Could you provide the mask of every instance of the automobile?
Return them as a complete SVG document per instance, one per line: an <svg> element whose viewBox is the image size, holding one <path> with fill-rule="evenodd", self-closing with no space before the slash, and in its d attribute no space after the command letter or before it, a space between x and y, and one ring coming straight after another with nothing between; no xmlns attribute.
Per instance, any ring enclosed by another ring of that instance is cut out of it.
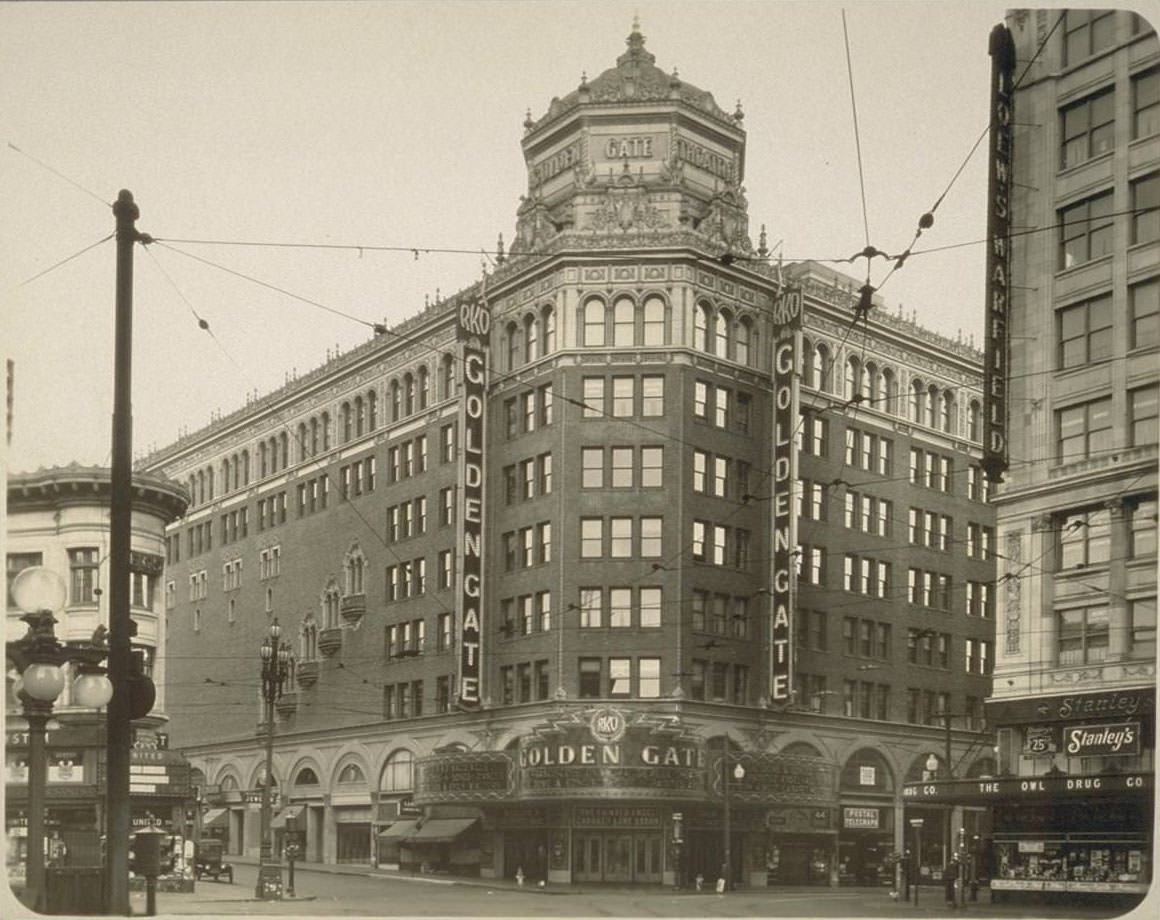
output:
<svg viewBox="0 0 1160 920"><path fill-rule="evenodd" d="M195 880L200 880L207 875L215 881L221 881L223 876L229 883L233 883L233 867L223 860L224 852L224 842L214 838L202 838L197 841L195 853Z"/></svg>

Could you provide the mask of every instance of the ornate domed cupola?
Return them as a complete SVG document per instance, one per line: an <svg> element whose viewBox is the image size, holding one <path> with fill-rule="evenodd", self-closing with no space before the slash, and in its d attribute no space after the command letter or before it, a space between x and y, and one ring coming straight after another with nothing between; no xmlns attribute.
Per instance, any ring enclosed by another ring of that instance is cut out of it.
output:
<svg viewBox="0 0 1160 920"><path fill-rule="evenodd" d="M583 75L576 90L550 102L547 113L535 120L529 113L522 142L528 171L528 190L517 211L516 237L510 255L554 251L565 246L592 249L609 247L690 244L717 254L752 255L747 208L743 186L745 142L740 102L732 115L720 108L709 93L656 66L656 57L645 48L645 38L635 20L624 51L613 66L590 81Z"/></svg>

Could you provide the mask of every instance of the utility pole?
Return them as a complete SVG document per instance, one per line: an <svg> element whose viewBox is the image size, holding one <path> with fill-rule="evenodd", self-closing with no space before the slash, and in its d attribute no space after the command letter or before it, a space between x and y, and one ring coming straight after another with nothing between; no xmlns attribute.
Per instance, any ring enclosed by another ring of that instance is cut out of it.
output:
<svg viewBox="0 0 1160 920"><path fill-rule="evenodd" d="M136 628L130 616L130 546L132 499L131 463L132 431L131 401L133 248L140 237L134 225L140 213L129 190L121 190L113 207L116 223L116 292L110 534L110 586L108 675L113 685L113 695L107 706L106 733L106 911L112 915L129 915L128 862L130 827L130 763L132 740L132 637Z"/></svg>

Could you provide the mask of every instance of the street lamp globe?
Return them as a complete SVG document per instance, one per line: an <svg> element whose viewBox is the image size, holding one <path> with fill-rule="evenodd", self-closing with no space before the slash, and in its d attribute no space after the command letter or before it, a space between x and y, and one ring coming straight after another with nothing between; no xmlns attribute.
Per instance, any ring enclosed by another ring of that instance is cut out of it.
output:
<svg viewBox="0 0 1160 920"><path fill-rule="evenodd" d="M734 779L739 781L745 778L746 772L744 766L739 762L734 765L733 774Z"/></svg>
<svg viewBox="0 0 1160 920"><path fill-rule="evenodd" d="M279 639L282 633L282 629L276 617L269 626L269 634L270 638L276 641Z"/></svg>
<svg viewBox="0 0 1160 920"><path fill-rule="evenodd" d="M56 664L38 663L34 662L26 667L22 675L22 692L34 700L49 703L55 701L64 688L65 678L61 668Z"/></svg>
<svg viewBox="0 0 1160 920"><path fill-rule="evenodd" d="M26 613L34 613L46 610L53 611L63 608L67 598L66 587L62 578L55 572L42 566L33 566L20 571L12 581L11 594L18 607Z"/></svg>
<svg viewBox="0 0 1160 920"><path fill-rule="evenodd" d="M104 708L112 698L113 688L111 681L104 674L92 673L82 673L75 680L72 687L72 698L79 706L96 709Z"/></svg>
<svg viewBox="0 0 1160 920"><path fill-rule="evenodd" d="M931 753L928 757L925 764L927 771L933 775L933 774L937 773L939 766L939 762L938 758L935 754Z"/></svg>

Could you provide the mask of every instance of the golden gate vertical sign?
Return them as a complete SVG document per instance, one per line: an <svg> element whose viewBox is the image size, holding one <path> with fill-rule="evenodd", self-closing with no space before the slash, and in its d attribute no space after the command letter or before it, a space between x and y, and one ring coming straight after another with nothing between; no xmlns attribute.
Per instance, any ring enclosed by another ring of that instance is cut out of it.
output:
<svg viewBox="0 0 1160 920"><path fill-rule="evenodd" d="M792 679L792 638L795 580L793 555L796 542L796 520L793 497L797 474L796 467L795 432L798 410L797 372L801 347L802 294L800 290L783 290L774 305L774 358L773 381L774 387L772 541L770 664L770 701L778 703L790 703Z"/></svg>
<svg viewBox="0 0 1160 920"><path fill-rule="evenodd" d="M458 321L463 373L462 396L459 421L462 440L459 463L458 563L457 617L459 621L459 673L457 703L463 709L478 709L481 704L482 615L484 592L483 532L484 528L484 445L487 362L490 310L483 299L460 304Z"/></svg>
<svg viewBox="0 0 1160 920"><path fill-rule="evenodd" d="M1010 274L1010 249L1012 166L1014 44L1009 30L1002 23L991 31L989 45L992 64L987 238L984 379L984 397L985 415L982 466L992 484L1001 482L1003 473L1008 467L1008 409Z"/></svg>

